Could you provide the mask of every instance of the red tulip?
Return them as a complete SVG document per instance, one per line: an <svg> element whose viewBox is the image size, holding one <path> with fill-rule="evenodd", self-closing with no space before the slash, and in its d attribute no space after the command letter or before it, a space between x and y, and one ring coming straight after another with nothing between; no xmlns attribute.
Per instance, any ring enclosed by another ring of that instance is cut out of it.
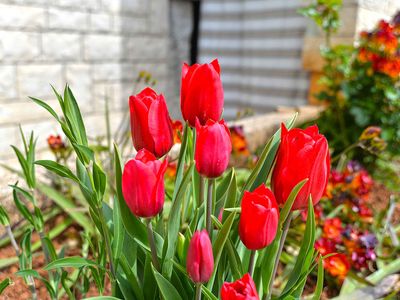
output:
<svg viewBox="0 0 400 300"><path fill-rule="evenodd" d="M278 206L272 191L262 184L252 192L245 191L241 204L241 212L239 226L239 234L243 243L248 249L255 250L262 249L271 243L275 238L278 226L279 212Z"/></svg>
<svg viewBox="0 0 400 300"><path fill-rule="evenodd" d="M222 82L220 76L220 68L217 58L210 63L206 64L196 64L189 66L184 62L182 69L181 92L181 109L183 117L193 127L195 126L196 116L203 126L209 118L217 122L220 119L223 109L224 100Z"/></svg>
<svg viewBox="0 0 400 300"><path fill-rule="evenodd" d="M137 154L135 158L128 161L125 165L122 177L122 190L124 198L128 206L134 215L147 218L156 216L161 210L163 206L165 194L164 185L164 175L168 164L167 160L159 161L152 153L145 149L141 149Z"/></svg>
<svg viewBox="0 0 400 300"><path fill-rule="evenodd" d="M193 282L198 283L202 283L207 282L210 278L213 272L214 268L214 261L212 247L210 239L206 230L196 231L193 236L190 242L188 250L186 267L189 275Z"/></svg>
<svg viewBox="0 0 400 300"><path fill-rule="evenodd" d="M221 292L221 300L259 300L259 296L258 296L254 281L247 272L242 278L236 281L231 283L225 282L222 287Z"/></svg>
<svg viewBox="0 0 400 300"><path fill-rule="evenodd" d="M281 130L281 142L277 154L275 167L272 176L272 186L277 202L281 205L285 203L292 189L301 181L307 178L309 179L300 191L293 205L292 210L304 209L308 207L308 199L311 193L313 205L319 202L324 192L327 185L330 171L330 158L328 144L326 138L320 134L316 125L311 126L304 130L296 128L288 131L282 123Z"/></svg>
<svg viewBox="0 0 400 300"><path fill-rule="evenodd" d="M216 178L223 174L228 165L232 148L229 130L224 120L217 122L209 119L206 124L202 127L198 121L196 123L196 137L195 158L197 171L202 175L209 178Z"/></svg>
<svg viewBox="0 0 400 300"><path fill-rule="evenodd" d="M173 144L173 134L171 121L165 100L162 94L158 95L153 89L147 87L138 94L134 96L130 96L129 100L131 123L131 129L133 144L137 151L138 151L144 148L153 153L156 157L160 157L164 155L169 151Z"/></svg>

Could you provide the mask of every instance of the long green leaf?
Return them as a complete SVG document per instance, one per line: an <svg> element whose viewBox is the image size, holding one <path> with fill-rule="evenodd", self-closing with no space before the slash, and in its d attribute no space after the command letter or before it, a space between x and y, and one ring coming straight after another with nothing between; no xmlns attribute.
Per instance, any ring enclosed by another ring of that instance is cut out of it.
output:
<svg viewBox="0 0 400 300"><path fill-rule="evenodd" d="M165 253L164 260L163 270L163 274L168 278L171 276L173 263L172 262L175 253L180 223L180 211L184 196L187 188L190 182L193 170L193 164L187 170L181 183L178 187L176 187L178 191L175 198L173 199L173 203L170 212L168 222L168 233L167 242L164 246L163 252Z"/></svg>
<svg viewBox="0 0 400 300"><path fill-rule="evenodd" d="M50 270L60 268L70 267L71 268L78 268L87 267L91 266L100 268L102 267L95 262L81 257L76 256L74 257L69 257L58 259L49 263L49 264L42 269L46 270Z"/></svg>
<svg viewBox="0 0 400 300"><path fill-rule="evenodd" d="M313 296L312 300L319 300L321 297L323 291L324 275L323 260L321 257L318 262L318 271L316 288Z"/></svg>
<svg viewBox="0 0 400 300"><path fill-rule="evenodd" d="M36 164L44 167L50 171L53 172L62 177L68 178L73 180L78 183L79 183L79 179L73 174L71 170L64 166L54 161L48 160L39 160L34 163Z"/></svg>
<svg viewBox="0 0 400 300"><path fill-rule="evenodd" d="M0 282L0 295L2 294L5 289L9 286L13 284L13 281L9 278L8 278L4 279L4 280Z"/></svg>
<svg viewBox="0 0 400 300"><path fill-rule="evenodd" d="M42 100L32 97L28 97L32 100L37 104L41 106L47 110L59 123L60 121L60 120L56 112L46 103Z"/></svg>
<svg viewBox="0 0 400 300"><path fill-rule="evenodd" d="M211 289L214 283L215 278L217 271L219 262L221 257L222 251L224 248L225 244L229 237L229 234L231 230L236 214L237 213L231 213L224 223L221 229L218 233L217 237L213 245L214 262L215 266L214 271L207 285L208 288Z"/></svg>
<svg viewBox="0 0 400 300"><path fill-rule="evenodd" d="M163 299L168 300L182 300L182 299L179 293L172 284L159 273L153 268L154 275L158 286L163 297Z"/></svg>
<svg viewBox="0 0 400 300"><path fill-rule="evenodd" d="M71 200L67 198L56 190L47 185L43 184L38 184L37 186L38 190L47 196L59 206L74 220L88 232L93 232L93 228L92 223L88 217L82 212L78 210L78 208Z"/></svg>
<svg viewBox="0 0 400 300"><path fill-rule="evenodd" d="M122 254L123 245L125 232L124 231L124 227L123 227L121 215L119 210L120 208L118 203L116 199L114 199L113 212L113 219L114 231L112 244L113 250L115 269L119 269L118 268L119 259Z"/></svg>

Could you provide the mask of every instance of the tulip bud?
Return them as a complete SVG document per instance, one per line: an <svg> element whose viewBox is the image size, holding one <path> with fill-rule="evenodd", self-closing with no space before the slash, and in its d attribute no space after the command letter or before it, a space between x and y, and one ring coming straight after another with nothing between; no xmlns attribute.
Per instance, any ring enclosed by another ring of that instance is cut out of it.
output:
<svg viewBox="0 0 400 300"><path fill-rule="evenodd" d="M258 250L263 248L270 244L275 238L277 230L279 217L279 211L277 203L273 194L264 184L262 184L252 192L245 191L241 204L241 212L239 226L239 232L240 238L245 246L249 249L254 250Z"/></svg>
<svg viewBox="0 0 400 300"><path fill-rule="evenodd" d="M209 178L216 178L223 174L228 165L232 148L229 130L224 120L217 122L209 119L203 127L197 120L196 127L196 137L195 158L197 171L202 175Z"/></svg>
<svg viewBox="0 0 400 300"><path fill-rule="evenodd" d="M221 300L259 300L259 296L258 296L254 281L247 272L242 278L236 281L231 283L225 282L222 287L221 292Z"/></svg>
<svg viewBox="0 0 400 300"><path fill-rule="evenodd" d="M129 100L131 123L131 130L133 143L136 150L138 151L144 148L153 153L156 157L160 157L164 155L169 151L173 144L173 132L170 118L166 103L163 94L157 95L153 89L147 87L138 94L134 96L130 96Z"/></svg>
<svg viewBox="0 0 400 300"><path fill-rule="evenodd" d="M220 67L217 59L208 64L196 64L189 66L185 63L182 68L181 93L181 109L184 120L188 121L191 126L195 126L196 119L197 117L203 126L209 118L217 122L220 119L223 109L224 100L222 82L220 76Z"/></svg>
<svg viewBox="0 0 400 300"><path fill-rule="evenodd" d="M314 205L319 202L324 192L328 182L330 167L330 158L328 144L326 138L318 132L318 126L311 126L304 130L296 128L288 131L283 123L281 129L281 141L276 158L276 164L272 176L271 185L278 204L282 205L286 202L288 197L292 190L298 183L307 178L309 179L298 194L292 207L292 210L304 209L308 207L308 201L310 194Z"/></svg>
<svg viewBox="0 0 400 300"><path fill-rule="evenodd" d="M124 198L128 206L134 215L147 218L156 216L161 210L163 206L165 194L164 183L164 175L168 164L167 160L159 161L152 153L145 149L141 149L137 154L135 158L128 161L125 166L122 177L122 190Z"/></svg>
<svg viewBox="0 0 400 300"><path fill-rule="evenodd" d="M190 242L187 255L187 261L186 265L187 271L191 279L196 283L203 283L207 282L210 278L213 272L214 266L214 261L212 247L210 239L206 230L196 231L193 236Z"/></svg>

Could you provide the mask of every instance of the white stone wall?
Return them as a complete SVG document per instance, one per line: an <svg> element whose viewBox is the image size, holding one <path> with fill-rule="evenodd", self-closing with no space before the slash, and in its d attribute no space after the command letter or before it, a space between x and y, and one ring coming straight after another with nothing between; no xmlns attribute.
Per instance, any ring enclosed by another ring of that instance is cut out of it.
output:
<svg viewBox="0 0 400 300"><path fill-rule="evenodd" d="M128 97L135 88L137 92L141 87L134 84L140 70L149 71L157 81L156 89L166 94L172 108L176 107L176 87L168 83L169 70L169 0L0 0L0 159L11 157L10 144L20 145L20 139L18 135L18 123L22 124L24 131L34 130L39 137L38 148L45 148L47 135L61 132L58 127L44 110L30 101L27 96L32 96L42 99L55 106L57 102L50 87L50 83L58 90L63 89L65 83L69 83L84 113L89 135L95 136L104 132L104 100L106 96L110 99L110 107L113 113L112 122L114 126L119 122L121 113L126 110Z"/></svg>

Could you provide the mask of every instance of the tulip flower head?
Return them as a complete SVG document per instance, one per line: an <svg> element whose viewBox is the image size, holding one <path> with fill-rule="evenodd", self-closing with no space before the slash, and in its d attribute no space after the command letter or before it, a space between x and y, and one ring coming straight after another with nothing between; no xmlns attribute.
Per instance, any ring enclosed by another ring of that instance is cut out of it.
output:
<svg viewBox="0 0 400 300"><path fill-rule="evenodd" d="M230 156L232 149L229 130L224 120L217 122L209 119L203 127L198 120L196 123L196 135L195 158L197 171L202 175L209 178L216 178L223 174L227 167L228 167Z"/></svg>
<svg viewBox="0 0 400 300"><path fill-rule="evenodd" d="M171 148L173 144L173 133L171 121L165 99L162 94L158 95L154 90L148 87L135 96L130 96L129 100L132 138L135 149L138 151L144 148L153 153L156 157L160 157L166 154Z"/></svg>
<svg viewBox="0 0 400 300"><path fill-rule="evenodd" d="M222 287L221 292L221 300L259 300L259 296L258 296L254 281L247 272L242 278L236 281L231 283L225 282Z"/></svg>
<svg viewBox="0 0 400 300"><path fill-rule="evenodd" d="M262 184L252 192L245 191L241 204L241 212L239 226L239 232L240 238L245 246L249 249L254 250L258 250L263 248L270 244L275 238L277 230L279 217L279 209L273 193L263 184Z"/></svg>
<svg viewBox="0 0 400 300"><path fill-rule="evenodd" d="M134 215L147 218L156 216L161 210L163 206L165 197L164 180L164 175L168 164L167 160L161 161L156 159L156 158L152 153L145 149L141 149L137 154L135 158L128 161L125 166L122 177L122 190L124 198L128 206Z"/></svg>
<svg viewBox="0 0 400 300"><path fill-rule="evenodd" d="M324 192L328 182L330 170L330 158L328 144L326 138L318 132L318 127L315 125L302 130L297 128L289 130L282 123L281 130L281 141L276 158L276 164L272 176L271 185L278 204L282 205L286 202L289 195L292 190L298 183L307 178L309 179L298 194L291 210L295 210L307 208L309 196L312 195L312 200L314 205L319 202Z"/></svg>
<svg viewBox="0 0 400 300"><path fill-rule="evenodd" d="M214 261L212 247L210 239L206 230L196 231L193 235L189 245L187 256L187 261L186 265L187 271L191 279L196 283L203 283L207 282L210 278L213 272L214 268Z"/></svg>
<svg viewBox="0 0 400 300"><path fill-rule="evenodd" d="M191 126L195 126L196 119L197 117L203 126L207 121L209 119L216 121L220 119L223 109L224 100L222 83L220 76L220 67L217 59L216 59L210 63L204 64L195 64L190 66L185 63L182 68L181 93L181 109L184 120L188 121Z"/></svg>

